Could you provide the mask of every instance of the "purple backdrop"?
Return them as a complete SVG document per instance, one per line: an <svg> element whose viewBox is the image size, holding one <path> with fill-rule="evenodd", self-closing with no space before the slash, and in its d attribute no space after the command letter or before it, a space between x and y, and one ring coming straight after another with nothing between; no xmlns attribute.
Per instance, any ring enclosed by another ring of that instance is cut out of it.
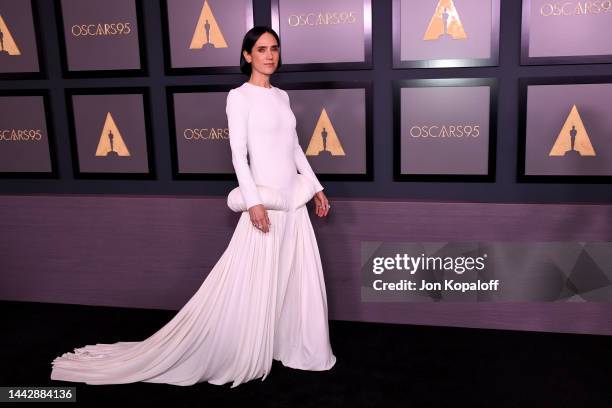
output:
<svg viewBox="0 0 612 408"><path fill-rule="evenodd" d="M336 0L332 2L325 0L279 0L280 28L278 34L281 38L282 55L283 63L288 64L315 63L355 62L364 62L364 27L363 0ZM316 24L319 19L319 13L324 14L320 21L326 21L330 24ZM328 21L326 13L336 13Z"/></svg>
<svg viewBox="0 0 612 408"><path fill-rule="evenodd" d="M454 4L467 37L466 39L455 39L444 37L437 40L422 40L438 4L438 1L412 1L402 0L401 5L401 60L422 60L446 58L450 59L459 58L489 58L491 54L491 16L492 10L491 0L455 0Z"/></svg>
<svg viewBox="0 0 612 408"><path fill-rule="evenodd" d="M608 1L567 1L559 2L548 0L531 0L531 8L529 26L529 57L586 55L603 55L612 54L612 42L604 39L612 38L612 4ZM584 12L588 3L590 12ZM600 7L593 7L596 2ZM602 4L609 6L602 8Z"/></svg>
<svg viewBox="0 0 612 408"><path fill-rule="evenodd" d="M0 138L0 170L10 172L51 172L51 164L44 101L42 96L2 96L0 100L0 130L2 134ZM26 134L22 136L17 136L21 132Z"/></svg>
<svg viewBox="0 0 612 408"><path fill-rule="evenodd" d="M68 64L69 70L101 70L124 69L137 69L141 67L140 60L138 34L138 24L135 4L135 0L61 0ZM97 30L99 23L103 28L107 24L114 24L103 34L98 34ZM95 26L89 28L90 23Z"/></svg>
<svg viewBox="0 0 612 408"><path fill-rule="evenodd" d="M66 195L5 195L0 198L0 225L4 226L0 239L0 257L3 263L0 278L0 299L11 300L171 309L178 310L193 295L228 244L238 216L226 207L225 198L168 197L152 196ZM409 201L397 200L333 199L333 208L328 218L320 219L310 212L321 253L327 289L330 319L584 333L612 334L612 304L603 302L567 303L390 303L362 303L360 295L361 241L511 241L515 242L548 241L612 241L612 205L526 204Z"/></svg>
<svg viewBox="0 0 612 408"><path fill-rule="evenodd" d="M177 144L178 165L179 173L234 173L231 157L231 151L229 143L229 134L225 109L227 92L178 92L173 95L175 118L175 133Z"/></svg>
<svg viewBox="0 0 612 408"><path fill-rule="evenodd" d="M34 22L32 12L30 1L0 0L0 7L2 20L5 26L1 27L4 37L4 49L8 48L8 41L11 36L21 55L0 54L0 72L35 72L39 70L39 65L34 27L39 22Z"/></svg>
<svg viewBox="0 0 612 408"><path fill-rule="evenodd" d="M401 170L403 174L471 174L486 175L488 171L490 87L486 86L460 87L421 87L401 89ZM452 126L478 126L478 133L472 130L469 134L454 132L462 137L422 137L430 133L411 130L414 125L420 129L424 126L439 126L432 134L438 135L443 127Z"/></svg>
<svg viewBox="0 0 612 408"><path fill-rule="evenodd" d="M609 133L612 128L612 84L601 83L597 84L533 85L528 87L525 171L526 175L612 175L612 140ZM548 156L551 150L574 104L575 104L590 141L596 154L595 156L583 156L570 152L563 156Z"/></svg>

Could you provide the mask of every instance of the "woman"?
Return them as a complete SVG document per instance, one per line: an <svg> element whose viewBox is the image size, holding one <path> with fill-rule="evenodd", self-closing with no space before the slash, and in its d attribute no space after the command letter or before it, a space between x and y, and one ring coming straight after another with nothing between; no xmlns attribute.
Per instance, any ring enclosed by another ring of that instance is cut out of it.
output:
<svg viewBox="0 0 612 408"><path fill-rule="evenodd" d="M330 205L298 142L294 117L286 91L270 85L270 77L280 65L279 38L270 27L254 27L244 36L241 58L241 71L250 77L248 81L228 93L226 104L233 164L240 185L228 195L228 207L242 213L230 243L199 289L170 322L144 341L88 345L54 359L51 379L99 384L146 382L188 385L204 381L219 385L231 382L233 387L255 378L265 379L275 358L288 367L307 370L329 370L336 362L329 340L326 293L318 247L305 205L314 195L316 215L327 216ZM246 160L249 152L250 168Z"/></svg>

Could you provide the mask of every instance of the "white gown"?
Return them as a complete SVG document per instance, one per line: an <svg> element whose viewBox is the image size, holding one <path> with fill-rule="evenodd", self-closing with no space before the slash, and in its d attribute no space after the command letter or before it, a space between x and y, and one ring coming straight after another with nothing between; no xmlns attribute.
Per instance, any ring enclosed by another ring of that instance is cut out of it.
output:
<svg viewBox="0 0 612 408"><path fill-rule="evenodd" d="M137 382L165 383L183 386L205 381L219 385L232 382L232 388L251 379L266 378L275 359L292 368L317 371L331 369L336 361L329 342L327 301L322 266L314 231L304 202L309 200L315 192L323 189L307 160L298 142L295 117L291 109L287 92L275 87L267 88L246 82L228 93L226 109L233 163L240 186L227 196L230 208L243 206L239 220L228 246L197 291L169 322L151 336L138 342L99 343L78 348L52 360L51 379L92 384L115 384ZM287 209L267 209L271 225L267 234L252 225L247 208L265 201L258 186L270 188L291 203ZM307 199L296 200L297 189L309 182ZM249 151L250 167L246 159Z"/></svg>

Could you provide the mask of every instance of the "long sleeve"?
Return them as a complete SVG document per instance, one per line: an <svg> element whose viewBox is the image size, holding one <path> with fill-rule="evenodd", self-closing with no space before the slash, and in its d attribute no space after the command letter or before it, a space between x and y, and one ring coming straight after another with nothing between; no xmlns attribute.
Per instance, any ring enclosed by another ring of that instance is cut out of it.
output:
<svg viewBox="0 0 612 408"><path fill-rule="evenodd" d="M294 130L295 147L294 148L294 157L296 166L301 174L306 176L313 181L316 186L316 192L323 190L324 188L320 183L309 163L299 143L299 139L296 131Z"/></svg>
<svg viewBox="0 0 612 408"><path fill-rule="evenodd" d="M238 181L241 193L245 202L247 209L258 204L262 204L257 188L247 161L248 114L248 105L242 95L234 89L229 91L226 102L226 112L228 121L228 125L230 144L232 155L232 162Z"/></svg>

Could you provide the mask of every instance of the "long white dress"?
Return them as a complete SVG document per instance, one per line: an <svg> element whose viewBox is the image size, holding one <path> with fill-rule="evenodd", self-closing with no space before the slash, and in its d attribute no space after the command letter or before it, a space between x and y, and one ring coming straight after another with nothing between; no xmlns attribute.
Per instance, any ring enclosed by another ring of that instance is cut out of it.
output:
<svg viewBox="0 0 612 408"><path fill-rule="evenodd" d="M329 370L337 362L329 341L327 300L321 261L316 240L305 202L323 188L311 168L298 142L295 117L291 109L287 92L276 87L268 88L246 82L228 93L226 105L233 165L240 185L228 195L228 205L235 211L242 211L228 246L197 291L169 322L151 336L139 342L98 343L81 347L54 359L52 363L51 379L92 384L115 384L137 382L165 383L183 386L205 381L219 385L232 382L231 388L252 379L265 378L271 369L273 359L281 361L284 366L306 370ZM267 209L271 225L268 233L262 232L251 223L247 208L269 200L261 194L265 191L275 191L286 205L280 209Z"/></svg>

